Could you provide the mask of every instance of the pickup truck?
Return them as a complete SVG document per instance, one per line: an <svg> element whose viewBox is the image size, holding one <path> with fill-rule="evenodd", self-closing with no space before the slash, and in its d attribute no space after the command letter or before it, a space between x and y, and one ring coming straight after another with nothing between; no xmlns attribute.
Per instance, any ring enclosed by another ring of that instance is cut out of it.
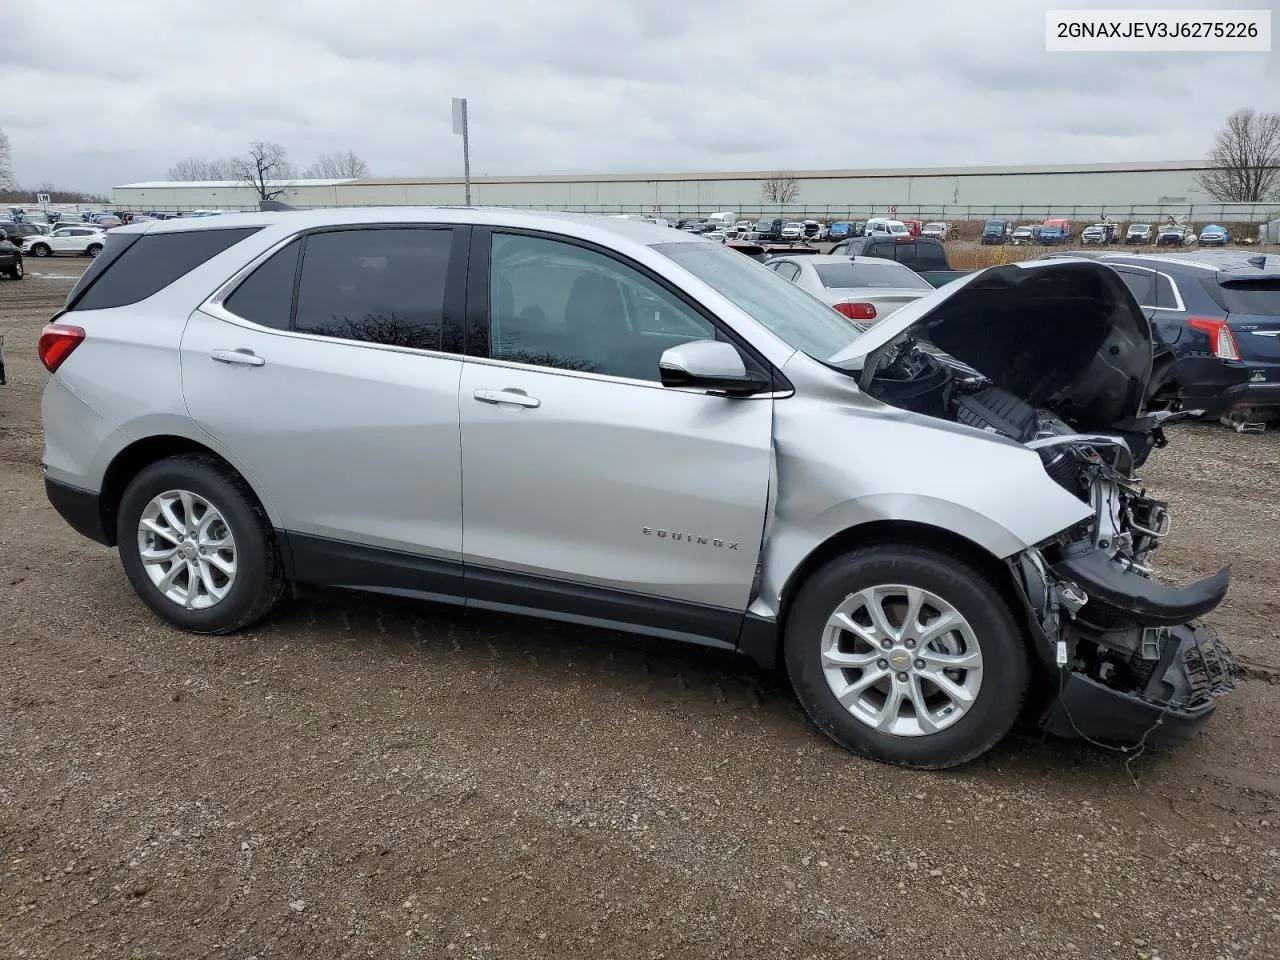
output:
<svg viewBox="0 0 1280 960"><path fill-rule="evenodd" d="M834 255L879 257L885 259L894 260L907 266L933 286L940 287L972 271L956 271L951 269L944 245L936 238L903 236L895 238L879 237L850 238L837 243L830 252Z"/></svg>

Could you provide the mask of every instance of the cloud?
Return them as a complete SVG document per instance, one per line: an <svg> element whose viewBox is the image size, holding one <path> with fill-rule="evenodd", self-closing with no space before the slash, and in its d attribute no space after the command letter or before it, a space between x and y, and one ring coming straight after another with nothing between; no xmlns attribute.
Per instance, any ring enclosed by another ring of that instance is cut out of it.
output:
<svg viewBox="0 0 1280 960"><path fill-rule="evenodd" d="M256 138L280 141L300 167L322 152L355 149L380 176L459 175L461 146L450 130L450 97L469 97L474 174L841 168L1187 159L1202 156L1225 115L1241 105L1280 110L1280 60L1272 54L1048 54L1044 49L1044 12L1049 0L987 0L980 4L917 0L909 4L782 5L775 0L561 0L549 5L507 0L414 4L385 0L293 0L289 5L249 0L119 0L110 4L11 4L0 37L0 87L13 92L0 119L12 140L15 171L24 184L46 180L103 192L118 183L159 178L181 157L239 155ZM1113 4L1075 0L1067 6L1106 9Z"/></svg>

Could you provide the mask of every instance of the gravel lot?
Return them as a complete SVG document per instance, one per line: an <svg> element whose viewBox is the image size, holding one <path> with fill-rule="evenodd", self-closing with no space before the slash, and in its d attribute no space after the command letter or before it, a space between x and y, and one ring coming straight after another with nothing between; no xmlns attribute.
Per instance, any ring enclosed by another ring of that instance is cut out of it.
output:
<svg viewBox="0 0 1280 960"><path fill-rule="evenodd" d="M1064 743L1015 736L979 764L944 774L909 773L848 756L811 728L783 682L733 659L603 632L332 592L300 592L250 634L202 640L162 626L133 596L113 552L77 537L46 505L40 475L38 335L86 261L30 259L25 283L0 281L0 334L5 335L11 382L0 390L0 957L605 957L1272 958L1280 956L1280 678L1276 533L1280 519L1280 431L1244 436L1213 425L1179 429L1146 473L1179 511L1161 570L1182 579L1234 562L1237 577L1227 602L1212 618L1251 670L1199 740L1172 754L1149 752L1135 759Z"/></svg>

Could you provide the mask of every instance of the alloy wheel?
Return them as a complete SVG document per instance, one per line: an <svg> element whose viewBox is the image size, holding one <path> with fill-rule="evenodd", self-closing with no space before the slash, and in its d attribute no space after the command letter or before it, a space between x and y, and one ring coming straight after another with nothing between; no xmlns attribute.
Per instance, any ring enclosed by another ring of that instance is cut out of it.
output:
<svg viewBox="0 0 1280 960"><path fill-rule="evenodd" d="M168 490L151 499L142 512L137 531L139 556L146 574L160 593L172 602L187 609L208 609L224 599L234 584L237 571L236 539L225 519L216 507L203 497L187 490Z"/></svg>
<svg viewBox="0 0 1280 960"><path fill-rule="evenodd" d="M838 701L856 719L878 731L895 736L913 737L934 734L958 722L975 702L982 682L983 657L975 632L965 617L951 603L929 591L909 585L886 584L869 587L847 596L830 614L821 637L821 660L824 677Z"/></svg>

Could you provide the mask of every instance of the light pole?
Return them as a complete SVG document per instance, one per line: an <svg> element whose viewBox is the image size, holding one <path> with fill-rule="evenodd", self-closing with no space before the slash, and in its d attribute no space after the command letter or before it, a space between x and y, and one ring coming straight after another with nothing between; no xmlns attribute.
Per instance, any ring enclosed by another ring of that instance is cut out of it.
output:
<svg viewBox="0 0 1280 960"><path fill-rule="evenodd" d="M465 200L467 206L471 206L471 188L467 110L467 100L463 98L453 98L452 102L453 122L453 133L462 137L464 158Z"/></svg>

